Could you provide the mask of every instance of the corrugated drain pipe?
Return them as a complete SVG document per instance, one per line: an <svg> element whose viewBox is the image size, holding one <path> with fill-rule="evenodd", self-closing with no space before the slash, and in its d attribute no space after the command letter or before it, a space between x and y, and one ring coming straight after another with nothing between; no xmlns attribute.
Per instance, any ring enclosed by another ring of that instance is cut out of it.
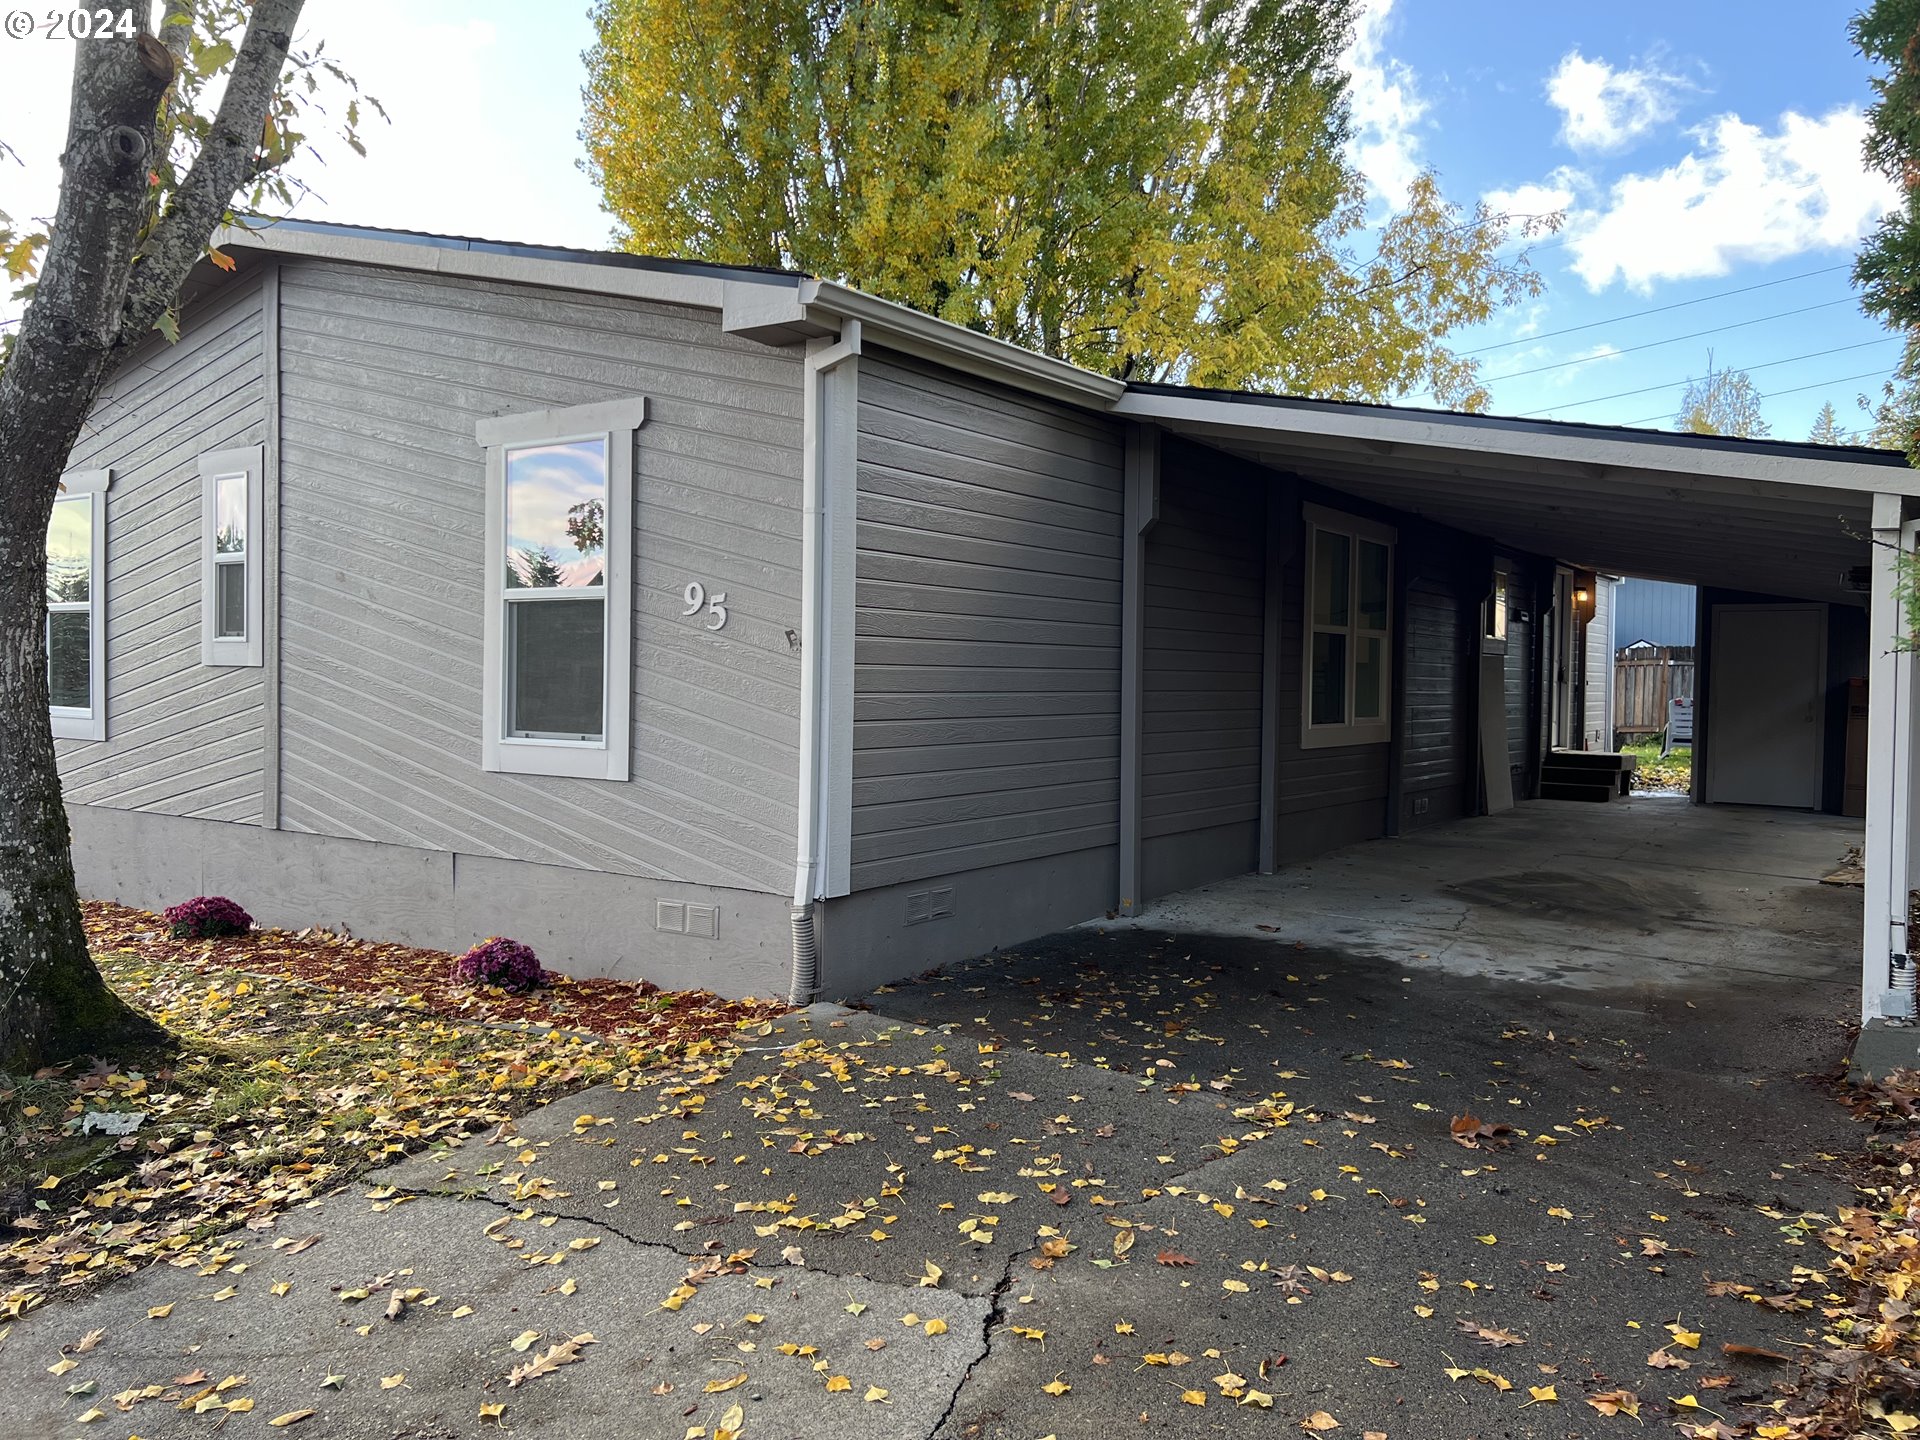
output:
<svg viewBox="0 0 1920 1440"><path fill-rule="evenodd" d="M797 1007L809 1003L818 988L818 952L814 929L813 905L810 901L804 905L796 906L791 910L792 956L789 1001Z"/></svg>
<svg viewBox="0 0 1920 1440"><path fill-rule="evenodd" d="M790 916L792 939L789 1002L797 1007L811 1002L820 986L818 945L815 929L815 896L822 863L822 754L827 738L823 721L828 699L828 565L826 517L831 425L852 423L852 415L830 416L826 403L826 374L860 353L860 322L847 320L836 343L813 349L806 355L803 400L803 553L799 775L796 876Z"/></svg>

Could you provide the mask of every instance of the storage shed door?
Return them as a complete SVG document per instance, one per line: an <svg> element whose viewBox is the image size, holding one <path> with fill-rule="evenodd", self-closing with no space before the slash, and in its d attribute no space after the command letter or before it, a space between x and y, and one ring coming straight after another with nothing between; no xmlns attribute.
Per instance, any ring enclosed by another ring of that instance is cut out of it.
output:
<svg viewBox="0 0 1920 1440"><path fill-rule="evenodd" d="M1824 606L1715 606L1705 728L1710 802L1818 809L1822 799L1826 616Z"/></svg>

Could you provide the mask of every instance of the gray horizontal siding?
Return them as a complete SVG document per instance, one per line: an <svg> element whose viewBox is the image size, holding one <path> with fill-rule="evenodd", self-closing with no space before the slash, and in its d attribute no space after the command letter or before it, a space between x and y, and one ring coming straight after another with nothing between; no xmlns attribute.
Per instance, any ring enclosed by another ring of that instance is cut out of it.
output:
<svg viewBox="0 0 1920 1440"><path fill-rule="evenodd" d="M711 311L305 262L285 269L282 291L282 825L345 838L777 893L787 886L795 843L798 663L786 633L799 627L800 356L725 336ZM480 768L484 464L473 430L481 417L637 395L649 398L636 467L632 781L622 784L484 773ZM681 590L693 579L726 596L731 620L717 635L681 617Z"/></svg>
<svg viewBox="0 0 1920 1440"><path fill-rule="evenodd" d="M1117 837L1121 448L1116 427L1049 402L1014 395L883 351L860 360L852 852L852 888L859 890L1110 845Z"/></svg>
<svg viewBox="0 0 1920 1440"><path fill-rule="evenodd" d="M1534 628L1532 620L1509 618L1505 664L1506 714L1509 763L1518 778L1532 763L1535 746L1532 649ZM1524 786L1516 784L1516 798L1525 798Z"/></svg>
<svg viewBox="0 0 1920 1440"><path fill-rule="evenodd" d="M1400 742L1402 749L1403 826L1411 828L1457 818L1467 813L1467 798L1475 777L1470 746L1475 700L1472 681L1475 671L1473 640L1478 624L1478 608L1457 576L1441 565L1426 566L1405 547L1401 552L1403 563L1416 567L1406 587L1403 691L1400 703ZM1426 801L1426 812L1415 814L1411 803L1416 796Z"/></svg>
<svg viewBox="0 0 1920 1440"><path fill-rule="evenodd" d="M1233 825L1246 826L1243 871L1255 865L1259 809L1265 573L1265 495L1234 463L1206 452L1169 446L1163 470L1160 517L1146 539L1143 645L1142 835L1149 839Z"/></svg>
<svg viewBox="0 0 1920 1440"><path fill-rule="evenodd" d="M108 740L56 742L65 796L72 803L255 824L263 815L264 673L260 668L202 666L200 654L201 488L196 459L203 452L264 441L267 431L261 278L250 274L223 284L184 308L178 344L155 341L141 348L105 388L72 454L74 468L112 468L115 477L107 502L106 601Z"/></svg>

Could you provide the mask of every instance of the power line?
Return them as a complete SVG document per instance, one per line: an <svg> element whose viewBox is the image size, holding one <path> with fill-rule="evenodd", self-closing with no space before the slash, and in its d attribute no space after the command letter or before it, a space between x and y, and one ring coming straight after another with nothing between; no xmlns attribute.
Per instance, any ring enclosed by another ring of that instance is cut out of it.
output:
<svg viewBox="0 0 1920 1440"><path fill-rule="evenodd" d="M1667 389L1686 384L1693 377L1682 378L1623 392L1569 402L1522 413L1518 418L1529 418ZM1883 335L1874 339L1737 368L1751 372L1873 346L1905 341L1903 336Z"/></svg>
<svg viewBox="0 0 1920 1440"><path fill-rule="evenodd" d="M1527 370L1486 377L1489 382L1521 378L1668 345L1783 318L1788 318L1839 305L1856 303L1849 295L1836 300L1744 320L1633 346L1619 348Z"/></svg>
<svg viewBox="0 0 1920 1440"><path fill-rule="evenodd" d="M1525 336L1457 353L1463 358L1487 353L1493 350L1574 334L1612 324L1679 309L1849 269L1849 265L1836 265L1795 275L1728 290L1719 291L1687 300L1625 313L1559 330Z"/></svg>
<svg viewBox="0 0 1920 1440"><path fill-rule="evenodd" d="M1767 400L1848 383L1858 380L1883 377L1887 374L1886 368L1876 370L1771 392L1759 395L1758 399ZM1617 422L1629 427L1644 425L1659 420L1672 418L1674 411L1664 411L1657 414L1627 422Z"/></svg>

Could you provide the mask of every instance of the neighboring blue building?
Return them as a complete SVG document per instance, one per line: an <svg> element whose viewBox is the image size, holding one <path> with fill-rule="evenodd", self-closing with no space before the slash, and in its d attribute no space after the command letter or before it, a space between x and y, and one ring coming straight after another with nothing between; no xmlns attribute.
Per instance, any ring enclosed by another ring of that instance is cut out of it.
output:
<svg viewBox="0 0 1920 1440"><path fill-rule="evenodd" d="M1696 645L1696 591L1693 585L1629 578L1619 586L1615 595L1614 640L1615 647L1624 647L1643 641L1662 647Z"/></svg>

